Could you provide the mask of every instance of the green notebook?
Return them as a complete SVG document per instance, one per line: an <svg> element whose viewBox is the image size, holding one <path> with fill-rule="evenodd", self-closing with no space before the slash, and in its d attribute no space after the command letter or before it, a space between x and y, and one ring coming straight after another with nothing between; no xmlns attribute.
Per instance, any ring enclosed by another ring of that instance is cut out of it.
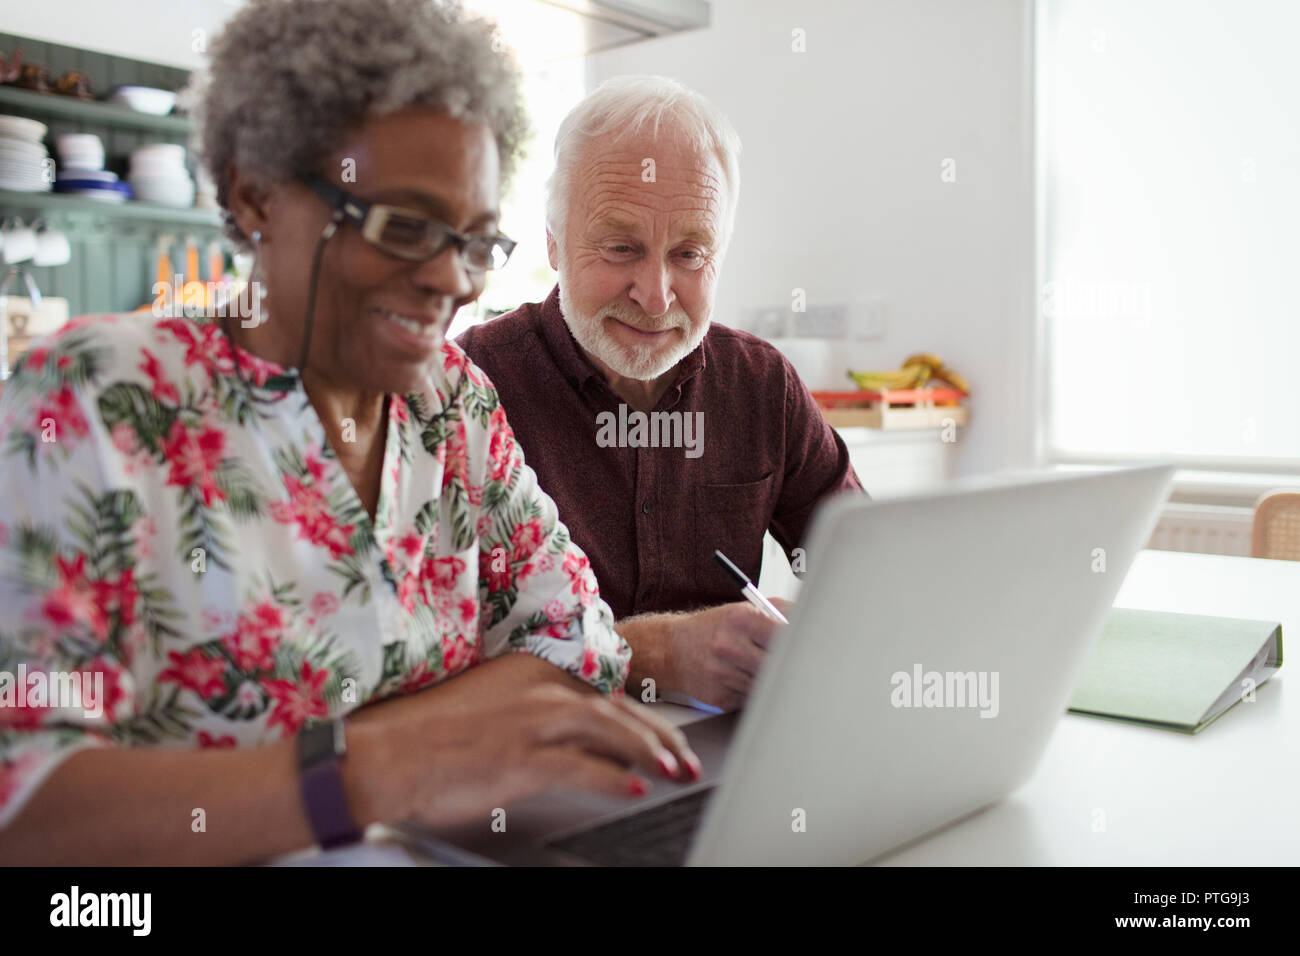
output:
<svg viewBox="0 0 1300 956"><path fill-rule="evenodd" d="M1114 608L1088 661L1069 704L1070 712L1125 720L1188 733L1197 733L1275 673L1282 664L1282 636L1280 623L1128 609Z"/></svg>

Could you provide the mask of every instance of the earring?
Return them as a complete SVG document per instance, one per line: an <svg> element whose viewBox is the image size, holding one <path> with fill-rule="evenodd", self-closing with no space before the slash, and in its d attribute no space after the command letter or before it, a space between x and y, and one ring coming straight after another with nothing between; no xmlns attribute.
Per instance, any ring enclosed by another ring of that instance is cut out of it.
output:
<svg viewBox="0 0 1300 956"><path fill-rule="evenodd" d="M254 259L251 271L252 289L259 311L263 301L269 298L260 252L260 245L262 238L262 232L256 229L251 236L255 248Z"/></svg>

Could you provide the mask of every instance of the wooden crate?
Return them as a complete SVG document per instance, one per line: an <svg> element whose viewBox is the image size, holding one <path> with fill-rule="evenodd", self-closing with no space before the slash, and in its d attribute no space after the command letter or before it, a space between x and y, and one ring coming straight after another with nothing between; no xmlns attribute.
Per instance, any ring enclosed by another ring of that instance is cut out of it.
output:
<svg viewBox="0 0 1300 956"><path fill-rule="evenodd" d="M818 402L828 423L835 427L863 427L879 429L925 429L968 424L967 406L959 404L967 394L950 387L943 386L913 389L837 391L813 391L813 396Z"/></svg>

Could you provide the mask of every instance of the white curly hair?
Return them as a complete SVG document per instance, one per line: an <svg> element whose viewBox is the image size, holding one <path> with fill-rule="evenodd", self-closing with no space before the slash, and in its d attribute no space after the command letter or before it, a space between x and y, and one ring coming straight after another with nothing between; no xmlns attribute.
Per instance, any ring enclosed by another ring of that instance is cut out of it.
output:
<svg viewBox="0 0 1300 956"><path fill-rule="evenodd" d="M271 182L295 181L322 171L322 164L350 132L369 118L414 106L427 106L490 128L497 143L503 183L514 172L529 130L522 99L519 68L491 19L467 13L457 0L253 0L233 15L210 45L208 69L196 72L184 96L196 113L193 148L216 187L218 203L224 212L225 234L242 249L250 244L229 213L227 169L231 162L256 179Z"/></svg>

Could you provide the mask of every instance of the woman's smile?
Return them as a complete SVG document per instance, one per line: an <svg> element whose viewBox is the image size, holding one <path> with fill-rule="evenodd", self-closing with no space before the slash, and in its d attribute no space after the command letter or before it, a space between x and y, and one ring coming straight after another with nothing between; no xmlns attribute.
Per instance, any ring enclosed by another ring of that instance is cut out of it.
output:
<svg viewBox="0 0 1300 956"><path fill-rule="evenodd" d="M372 308L367 311L372 321L378 325L382 336L403 350L425 358L432 356L443 345L443 334L446 322L423 314L397 311L380 308Z"/></svg>

